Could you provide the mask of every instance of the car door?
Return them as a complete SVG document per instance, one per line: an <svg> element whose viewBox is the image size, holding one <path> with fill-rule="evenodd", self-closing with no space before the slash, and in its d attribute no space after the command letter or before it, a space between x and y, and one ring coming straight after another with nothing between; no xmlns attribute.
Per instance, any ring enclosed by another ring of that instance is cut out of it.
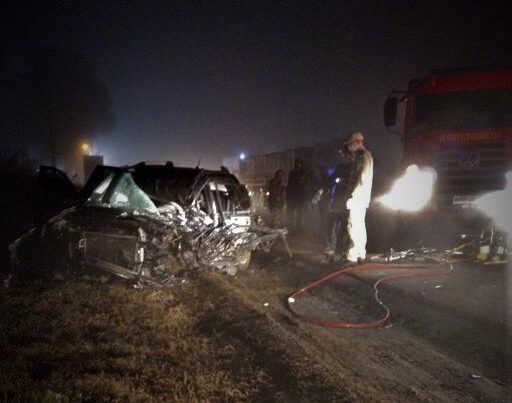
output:
<svg viewBox="0 0 512 403"><path fill-rule="evenodd" d="M119 168L103 165L97 165L92 172L83 188L80 191L78 196L79 200L84 201L88 198L95 188L108 176L113 172L119 170Z"/></svg>
<svg viewBox="0 0 512 403"><path fill-rule="evenodd" d="M233 224L239 226L243 231L249 227L251 220L251 204L249 195L244 185L240 184L233 175L220 173L206 173L199 176L194 183L189 193L188 198L191 204L198 206L211 217L212 221L217 225L229 225Z"/></svg>
<svg viewBox="0 0 512 403"><path fill-rule="evenodd" d="M215 202L219 214L222 218L224 225L231 225L237 227L242 231L246 231L250 225L251 221L250 199L247 191L244 186L239 183L231 176L226 175L211 178L209 182L209 188L212 194L212 198Z"/></svg>
<svg viewBox="0 0 512 403"><path fill-rule="evenodd" d="M40 222L53 215L76 202L78 193L76 188L64 172L54 167L41 165L39 168L36 181L36 187L34 199L34 205L35 221Z"/></svg>

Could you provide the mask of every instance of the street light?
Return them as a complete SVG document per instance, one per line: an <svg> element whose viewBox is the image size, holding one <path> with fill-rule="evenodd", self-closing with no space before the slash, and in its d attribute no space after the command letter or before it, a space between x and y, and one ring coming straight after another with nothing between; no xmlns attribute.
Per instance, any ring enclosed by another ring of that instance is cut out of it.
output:
<svg viewBox="0 0 512 403"><path fill-rule="evenodd" d="M82 151L84 154L88 154L90 149L90 148L89 144L84 142L84 143L81 144L81 147Z"/></svg>
<svg viewBox="0 0 512 403"><path fill-rule="evenodd" d="M246 154L242 152L239 156L240 160L244 160L246 158Z"/></svg>

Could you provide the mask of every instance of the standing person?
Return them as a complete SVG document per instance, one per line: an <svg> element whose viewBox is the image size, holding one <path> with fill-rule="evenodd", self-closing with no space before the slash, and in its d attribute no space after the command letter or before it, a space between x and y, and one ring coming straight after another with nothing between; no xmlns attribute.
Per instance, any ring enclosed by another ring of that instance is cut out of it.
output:
<svg viewBox="0 0 512 403"><path fill-rule="evenodd" d="M346 141L341 152L341 159L329 181L329 186L324 190L327 201L328 214L325 252L327 260L332 260L340 239L342 255L346 252L345 258L348 262L353 263L366 259L366 247L367 237L365 223L366 211L369 205L373 178L373 159L371 153L364 147L364 135L360 132L354 132Z"/></svg>
<svg viewBox="0 0 512 403"><path fill-rule="evenodd" d="M274 177L269 181L268 188L269 195L268 196L268 205L271 216L271 222L270 224L272 228L281 228L283 225L282 218L284 207L286 202L285 198L285 194L286 188L284 184L284 171L280 169L275 172Z"/></svg>
<svg viewBox="0 0 512 403"><path fill-rule="evenodd" d="M308 178L301 159L295 159L294 169L289 172L288 181L286 192L286 196L288 217L288 226L295 230L301 230L303 225L304 212L308 198Z"/></svg>

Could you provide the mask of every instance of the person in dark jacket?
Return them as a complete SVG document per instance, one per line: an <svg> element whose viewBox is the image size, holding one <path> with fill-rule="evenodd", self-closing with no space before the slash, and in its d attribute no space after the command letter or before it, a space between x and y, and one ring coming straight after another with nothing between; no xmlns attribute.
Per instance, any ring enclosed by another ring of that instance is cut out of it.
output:
<svg viewBox="0 0 512 403"><path fill-rule="evenodd" d="M325 252L327 260L332 260L336 251L340 250L348 262L355 262L366 259L366 233L365 220L366 210L369 206L373 176L373 160L371 154L364 146L364 135L360 132L355 132L349 137L341 151L340 161L329 179L327 187L323 189L323 196L326 200L328 213L326 239L326 248Z"/></svg>
<svg viewBox="0 0 512 403"><path fill-rule="evenodd" d="M294 169L289 172L288 181L286 193L288 220L288 226L294 230L301 230L303 226L304 215L307 203L309 200L308 177L305 169L304 168L302 160L296 158Z"/></svg>
<svg viewBox="0 0 512 403"><path fill-rule="evenodd" d="M286 202L285 196L286 188L284 184L284 171L280 169L275 172L274 177L269 181L268 186L268 205L271 217L271 221L270 226L273 228L281 228L283 225L283 219L282 221L283 212Z"/></svg>

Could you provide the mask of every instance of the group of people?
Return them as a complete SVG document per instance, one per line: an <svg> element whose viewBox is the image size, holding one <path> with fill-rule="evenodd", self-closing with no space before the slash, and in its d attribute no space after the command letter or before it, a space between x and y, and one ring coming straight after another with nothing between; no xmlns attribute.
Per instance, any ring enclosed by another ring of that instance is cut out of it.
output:
<svg viewBox="0 0 512 403"><path fill-rule="evenodd" d="M314 181L307 173L301 160L296 159L294 169L290 171L286 186L284 170L278 170L268 184L268 205L271 217L271 227L283 227L283 214L285 206L287 211L287 225L290 229L299 231L303 229L305 217L312 202L318 205L320 229L325 239L325 252L324 259L328 261L333 260L336 254L351 264L365 260L366 256L366 243L367 239L365 223L366 212L370 202L373 174L373 159L371 154L365 147L363 134L359 131L351 134L345 142L340 154L338 163L333 173L329 176L324 169Z"/></svg>
<svg viewBox="0 0 512 403"><path fill-rule="evenodd" d="M282 169L277 170L274 176L269 182L267 187L268 195L268 205L271 217L270 223L273 228L284 227L283 216L285 205L287 210L287 218L286 223L289 228L298 231L302 230L304 223L304 216L307 210L308 201L311 200L311 193L310 189L311 179L304 168L303 163L300 159L296 159L294 169L290 171L286 186L285 183L285 175Z"/></svg>

